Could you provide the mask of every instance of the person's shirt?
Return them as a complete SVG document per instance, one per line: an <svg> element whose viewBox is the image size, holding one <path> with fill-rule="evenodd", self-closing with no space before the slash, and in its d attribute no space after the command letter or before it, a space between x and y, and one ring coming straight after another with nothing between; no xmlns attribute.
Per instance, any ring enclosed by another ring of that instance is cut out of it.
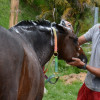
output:
<svg viewBox="0 0 100 100"><path fill-rule="evenodd" d="M98 24L94 25L90 30L89 28L89 31L84 34L84 38L85 36L86 41L92 41L92 49L91 56L90 60L89 65L97 68L100 68L100 24ZM85 81L86 86L91 89L91 90L100 92L100 78L97 77L90 72L88 71Z"/></svg>

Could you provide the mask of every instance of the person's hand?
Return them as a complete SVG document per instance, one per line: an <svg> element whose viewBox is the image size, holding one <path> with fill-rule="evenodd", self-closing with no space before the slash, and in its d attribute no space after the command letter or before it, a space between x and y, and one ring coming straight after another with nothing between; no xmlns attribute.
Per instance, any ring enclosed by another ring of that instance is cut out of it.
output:
<svg viewBox="0 0 100 100"><path fill-rule="evenodd" d="M80 67L80 68L84 66L86 64L83 62L78 58L72 58L73 62L69 62L68 64L74 66Z"/></svg>

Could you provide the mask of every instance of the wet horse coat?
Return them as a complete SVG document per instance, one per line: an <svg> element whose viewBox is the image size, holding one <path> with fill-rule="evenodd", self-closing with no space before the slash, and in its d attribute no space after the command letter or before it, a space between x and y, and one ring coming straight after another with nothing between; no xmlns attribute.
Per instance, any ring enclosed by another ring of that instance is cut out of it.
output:
<svg viewBox="0 0 100 100"><path fill-rule="evenodd" d="M43 87L44 87L43 83L44 83L42 70L40 66L40 64L37 58L36 54L32 48L30 47L31 46L26 44L28 43L24 41L17 35L19 34L15 34L12 32L8 32L10 31L3 29L5 28L0 27L0 62L0 100L41 100L37 98L42 98L43 94ZM40 86L41 84L41 88ZM38 94L40 95L37 95Z"/></svg>
<svg viewBox="0 0 100 100"><path fill-rule="evenodd" d="M30 21L32 22L27 21L23 21L13 27L11 29L7 30L1 27L0 28L0 100L42 100L43 95L44 83L44 79L42 70L41 66L45 65L45 63L49 60L53 53L54 49L54 37L51 33L51 23L47 21L36 22ZM67 61L71 61L71 57L79 57L82 59L86 60L86 58L83 52L79 52L78 50L77 39L75 36L62 26L56 24L52 24L52 27L55 27L57 32L58 40L58 54L59 58L64 60ZM79 56L76 55L79 53ZM69 47L70 49L70 50L68 49ZM71 40L70 38L71 36ZM67 54L66 52L67 50ZM69 54L68 52L69 50Z"/></svg>

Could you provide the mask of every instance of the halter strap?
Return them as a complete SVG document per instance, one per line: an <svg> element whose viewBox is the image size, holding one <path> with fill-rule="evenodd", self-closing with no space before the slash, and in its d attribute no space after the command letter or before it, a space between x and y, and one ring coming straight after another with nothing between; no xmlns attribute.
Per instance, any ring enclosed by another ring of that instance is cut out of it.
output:
<svg viewBox="0 0 100 100"><path fill-rule="evenodd" d="M55 72L58 72L58 60L57 47L57 36L56 31L54 27L52 27L52 28L54 35L54 45L55 43L54 47L54 51L55 63Z"/></svg>
<svg viewBox="0 0 100 100"><path fill-rule="evenodd" d="M54 48L54 53L57 53L57 36L56 31L54 27L52 27L52 28L54 35L54 43L55 41L54 45L55 43Z"/></svg>
<svg viewBox="0 0 100 100"><path fill-rule="evenodd" d="M46 79L45 83L50 82L48 83L54 84L58 81L59 77L58 72L58 60L57 47L57 36L56 31L54 27L50 28L53 30L54 36L54 50L55 64L55 70L54 74L48 77L46 77ZM56 79L55 82L50 81L54 78Z"/></svg>

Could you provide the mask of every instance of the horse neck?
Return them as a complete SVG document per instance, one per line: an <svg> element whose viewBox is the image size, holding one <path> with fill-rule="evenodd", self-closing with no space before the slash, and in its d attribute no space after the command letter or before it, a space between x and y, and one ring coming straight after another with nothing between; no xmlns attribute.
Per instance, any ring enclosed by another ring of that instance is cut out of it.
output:
<svg viewBox="0 0 100 100"><path fill-rule="evenodd" d="M53 54L54 48L53 44L52 46L51 43L51 35L48 31L48 33L46 32L47 33L43 32L44 33L39 32L41 33L36 33L36 38L38 39L33 40L33 48L34 48L37 55L39 61L42 67L43 66L50 60L50 59ZM33 36L33 38L34 38L34 37Z"/></svg>
<svg viewBox="0 0 100 100"><path fill-rule="evenodd" d="M13 30L20 34L21 36L26 38L31 46L32 46L33 50L35 50L36 53L39 61L42 67L48 62L53 54L54 50L54 46L52 45L51 44L51 40L53 37L51 35L51 31L49 30L50 31L45 30L47 31L37 31L37 29L34 29L34 31L29 33L27 31L25 32L26 31L22 32L24 30L19 31L21 30L16 27L15 27L11 29ZM54 42L53 39L52 42Z"/></svg>

